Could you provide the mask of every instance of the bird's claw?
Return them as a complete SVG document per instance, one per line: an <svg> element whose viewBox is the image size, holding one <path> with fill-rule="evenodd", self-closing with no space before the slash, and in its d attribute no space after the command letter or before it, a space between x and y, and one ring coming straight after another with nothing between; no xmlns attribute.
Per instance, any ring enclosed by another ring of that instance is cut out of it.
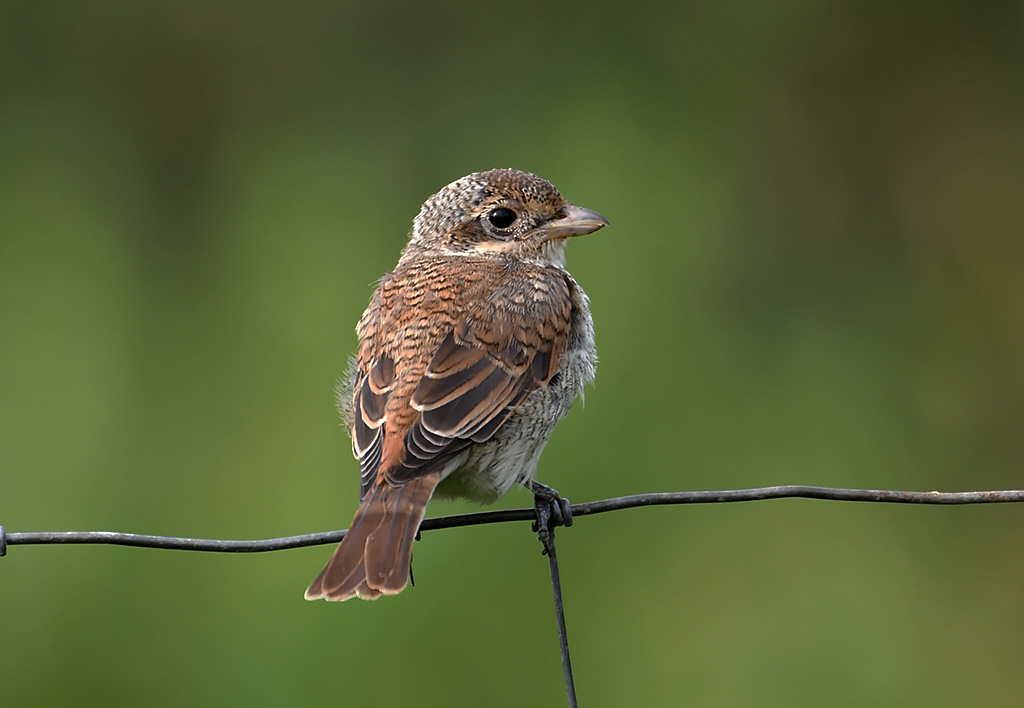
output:
<svg viewBox="0 0 1024 708"><path fill-rule="evenodd" d="M562 496L554 489L537 481L531 481L529 487L534 496L534 504L536 519L533 524L533 531L537 533L545 548L544 553L548 552L549 545L552 541L554 527L561 526L572 526L573 520L570 501Z"/></svg>

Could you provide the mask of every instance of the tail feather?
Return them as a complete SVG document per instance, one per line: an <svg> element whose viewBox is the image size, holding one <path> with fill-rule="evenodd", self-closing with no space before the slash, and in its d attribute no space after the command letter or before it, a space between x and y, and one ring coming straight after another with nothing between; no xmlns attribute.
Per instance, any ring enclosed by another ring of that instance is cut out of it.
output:
<svg viewBox="0 0 1024 708"><path fill-rule="evenodd" d="M397 594L407 585L410 575L412 546L427 505L439 480L439 474L430 474L394 487L382 479L373 485L364 498L350 528L328 563L306 591L306 599L346 600L357 596L364 599L375 599L383 594Z"/></svg>

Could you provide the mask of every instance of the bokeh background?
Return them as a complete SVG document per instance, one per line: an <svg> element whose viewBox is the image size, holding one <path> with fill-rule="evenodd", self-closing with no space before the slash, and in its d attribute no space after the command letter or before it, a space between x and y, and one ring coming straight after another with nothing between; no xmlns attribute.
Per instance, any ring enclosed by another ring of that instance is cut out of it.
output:
<svg viewBox="0 0 1024 708"><path fill-rule="evenodd" d="M471 171L510 165L550 178L570 200L604 212L613 226L569 246L569 268L592 297L602 361L596 384L551 439L539 476L575 501L642 492L798 483L861 487L958 490L1024 487L1024 11L1019 3L885 2L660 3L5 2L0 7L0 521L9 531L101 529L224 538L261 538L345 527L357 502L357 469L331 395L355 345L353 328L377 278L394 264L420 202L446 183ZM1017 706L1024 649L1024 511L1019 505L944 508L791 501L647 509L588 517L558 536L580 703L589 706ZM416 589L376 603L306 604L300 595L330 553L329 546L259 555L223 555L102 547L12 547L0 564L0 702L5 706L508 706L565 704L545 559L526 523L426 533L416 549ZM472 510L468 504L436 503L431 515ZM500 506L527 506L530 496L518 490Z"/></svg>

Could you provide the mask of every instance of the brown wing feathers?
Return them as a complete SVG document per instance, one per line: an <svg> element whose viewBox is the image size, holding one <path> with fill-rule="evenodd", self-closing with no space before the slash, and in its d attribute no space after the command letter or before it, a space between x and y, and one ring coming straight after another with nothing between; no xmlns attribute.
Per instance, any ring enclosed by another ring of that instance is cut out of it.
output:
<svg viewBox="0 0 1024 708"><path fill-rule="evenodd" d="M361 497L365 495L376 476L382 456L382 450L384 434L383 426L387 403L394 384L395 370L393 360L385 354L373 361L367 370L358 379L354 394L356 398L351 428L354 454L360 461L361 473Z"/></svg>

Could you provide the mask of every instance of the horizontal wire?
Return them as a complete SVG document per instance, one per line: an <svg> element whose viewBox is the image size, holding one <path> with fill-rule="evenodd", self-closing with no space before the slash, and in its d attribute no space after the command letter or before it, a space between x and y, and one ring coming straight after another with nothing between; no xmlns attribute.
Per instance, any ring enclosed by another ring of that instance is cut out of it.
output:
<svg viewBox="0 0 1024 708"><path fill-rule="evenodd" d="M1024 490L948 492L931 492L835 488L803 485L782 485L777 486L732 490L653 493L625 496L571 505L571 513L574 517L632 508L661 505L735 502L787 498L802 498L844 501L947 505L1024 502ZM0 525L0 556L5 554L7 546L47 544L104 544L152 548L216 552L263 552L335 543L341 540L347 531L342 530L258 540L227 540L178 537L103 531L9 532ZM514 521L535 521L536 510L524 508L471 513L429 518L421 522L421 531Z"/></svg>

